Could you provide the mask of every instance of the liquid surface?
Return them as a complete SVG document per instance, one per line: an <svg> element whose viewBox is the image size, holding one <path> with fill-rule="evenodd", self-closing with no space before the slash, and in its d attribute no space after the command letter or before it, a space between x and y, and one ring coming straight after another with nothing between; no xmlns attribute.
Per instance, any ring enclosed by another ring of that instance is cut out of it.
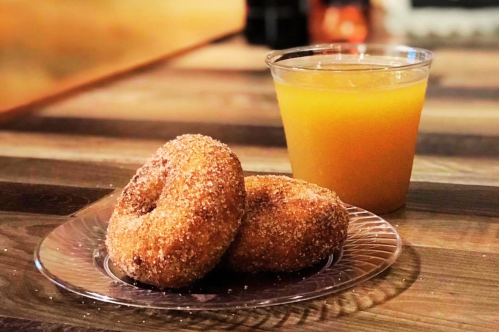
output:
<svg viewBox="0 0 499 332"><path fill-rule="evenodd" d="M396 209L404 203L409 183L412 167L420 115L424 100L427 83L427 69L395 70L377 70L381 67L365 64L351 64L349 69L362 69L362 71L287 71L275 79L276 90L285 129L294 178L295 177L335 190L343 201L377 213L385 213ZM340 66L335 64L329 68Z"/></svg>

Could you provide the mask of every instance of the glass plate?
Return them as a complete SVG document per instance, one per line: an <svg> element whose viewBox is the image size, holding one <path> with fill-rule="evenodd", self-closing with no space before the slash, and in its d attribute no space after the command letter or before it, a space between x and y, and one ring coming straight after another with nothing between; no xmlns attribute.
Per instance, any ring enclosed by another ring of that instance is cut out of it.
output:
<svg viewBox="0 0 499 332"><path fill-rule="evenodd" d="M217 270L211 272L201 280L188 288L173 290L159 290L151 286L135 282L110 264L104 241L106 236L108 220L114 208L116 198L108 197L77 217L58 227L42 240L35 252L35 263L40 272L50 280L61 287L81 295L102 301L139 307L187 310L233 309L261 307L302 301L334 293L356 285L379 274L393 263L401 253L401 240L396 230L385 220L365 210L352 206L347 206L351 219L347 239L341 252L334 253L328 258L312 267L293 273L239 273Z"/></svg>

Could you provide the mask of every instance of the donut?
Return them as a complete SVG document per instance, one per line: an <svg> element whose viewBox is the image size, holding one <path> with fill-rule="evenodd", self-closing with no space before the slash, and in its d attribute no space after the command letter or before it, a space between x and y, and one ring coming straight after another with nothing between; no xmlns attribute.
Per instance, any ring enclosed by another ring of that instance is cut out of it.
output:
<svg viewBox="0 0 499 332"><path fill-rule="evenodd" d="M203 276L217 264L233 240L241 221L244 212L245 198L244 177L240 162L235 154L225 145L209 137L198 135L183 135L165 144L139 169L124 189L111 216L108 227L106 245L111 262L130 277L142 282L162 288L179 288L190 284Z"/></svg>
<svg viewBox="0 0 499 332"><path fill-rule="evenodd" d="M346 238L349 221L349 215L338 196L332 191L304 181L282 176L253 176L245 178L246 192L246 210L239 230L232 244L223 259L223 267L242 272L283 271L296 271L310 266L331 255L333 251L341 249L343 243Z"/></svg>

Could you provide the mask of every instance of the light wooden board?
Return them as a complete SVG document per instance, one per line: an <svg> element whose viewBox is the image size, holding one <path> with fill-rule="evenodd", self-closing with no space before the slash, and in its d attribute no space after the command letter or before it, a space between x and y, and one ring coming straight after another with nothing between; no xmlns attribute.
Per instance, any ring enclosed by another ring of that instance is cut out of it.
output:
<svg viewBox="0 0 499 332"><path fill-rule="evenodd" d="M82 87L140 68L218 38L240 31L244 25L244 0L228 0L216 1L200 0L179 5L177 1L162 1L145 4L123 1L105 1L67 2L63 4L48 0L36 3L4 1L0 2L0 49L3 55L0 61L0 82L3 87L0 93L0 122L24 112L33 111L35 105L45 104Z"/></svg>

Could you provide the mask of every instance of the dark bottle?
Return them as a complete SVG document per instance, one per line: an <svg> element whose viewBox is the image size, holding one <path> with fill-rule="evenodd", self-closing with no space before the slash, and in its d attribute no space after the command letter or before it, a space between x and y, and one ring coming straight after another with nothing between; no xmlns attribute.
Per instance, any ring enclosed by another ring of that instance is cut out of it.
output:
<svg viewBox="0 0 499 332"><path fill-rule="evenodd" d="M308 24L308 0L247 0L246 23L244 33L248 42L252 44L262 44L274 49L280 49L293 47L307 45L309 41Z"/></svg>

